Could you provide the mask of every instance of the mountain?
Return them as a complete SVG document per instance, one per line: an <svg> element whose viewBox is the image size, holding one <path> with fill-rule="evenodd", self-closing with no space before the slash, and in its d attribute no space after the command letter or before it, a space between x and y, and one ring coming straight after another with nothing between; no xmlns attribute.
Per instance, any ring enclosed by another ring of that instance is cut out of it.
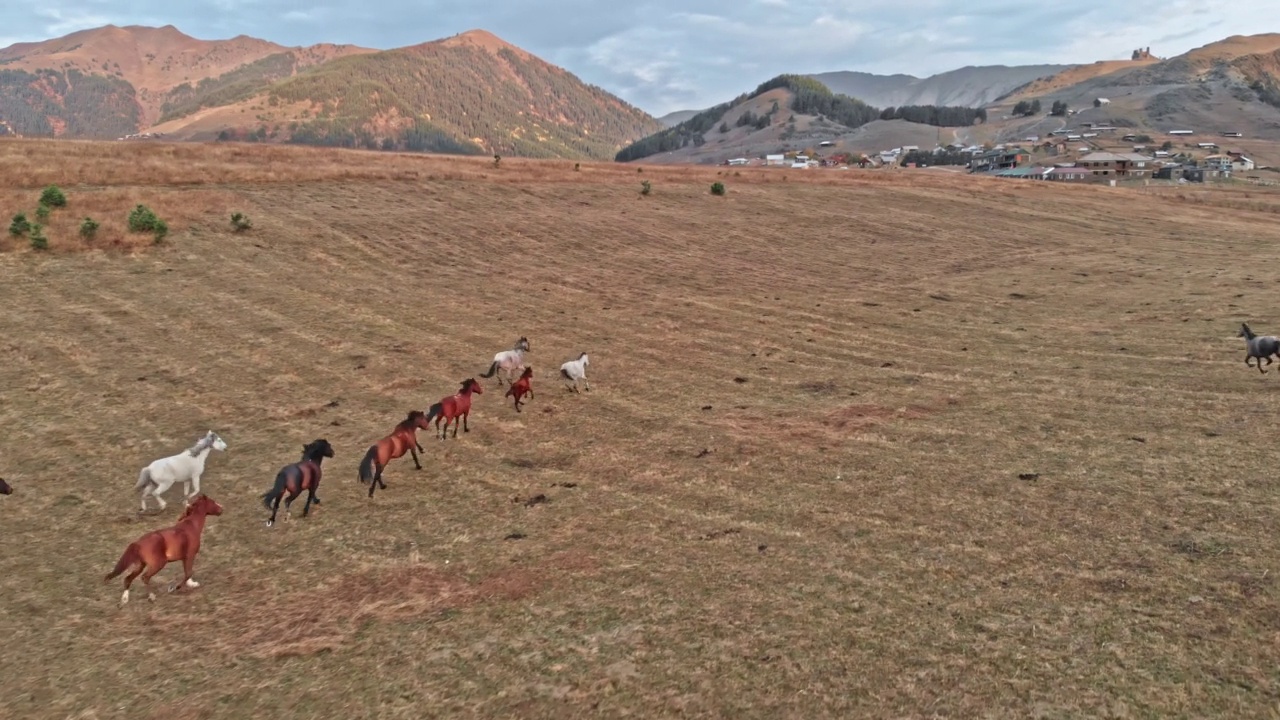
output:
<svg viewBox="0 0 1280 720"><path fill-rule="evenodd" d="M354 46L325 44L304 48L290 48L242 35L228 40L208 41L195 39L168 25L159 28L109 25L42 42L16 44L0 50L0 113L21 134L79 137L112 137L134 132L159 120L169 110L218 91L226 94L228 86L249 81L260 84L345 55L375 52Z"/></svg>
<svg viewBox="0 0 1280 720"><path fill-rule="evenodd" d="M1086 111L1088 120L1159 133L1174 129L1189 129L1205 136L1237 131L1250 138L1280 141L1280 33L1247 36L1233 36L1168 59L1151 58L1132 61L1117 61L1078 66L1025 86L989 108L994 114L1019 101L1038 99L1046 109L1055 101ZM1095 100L1107 102L1094 108Z"/></svg>
<svg viewBox="0 0 1280 720"><path fill-rule="evenodd" d="M983 107L1026 83L1064 71L1072 65L1045 65L1011 66L992 66L970 66L922 78L904 74L884 75L847 71L821 73L810 76L827 86L832 92L858 98L869 104L880 107L895 107L905 105L921 105Z"/></svg>
<svg viewBox="0 0 1280 720"><path fill-rule="evenodd" d="M677 110L657 118L665 127L671 127L687 120L700 112L700 110Z"/></svg>
<svg viewBox="0 0 1280 720"><path fill-rule="evenodd" d="M0 50L0 124L20 134L68 137L116 137L145 130L179 140L235 139L411 150L503 154L536 157L610 158L622 145L663 128L657 120L602 90L480 29L445 39L386 51L335 45L290 48L243 36L223 41L196 40L169 26L158 28L107 26L40 43L24 43Z"/></svg>
<svg viewBox="0 0 1280 720"><path fill-rule="evenodd" d="M833 93L826 85L807 75L780 75L730 101L701 112L622 149L614 159L623 162L644 159L648 162L670 163L683 162L718 163L733 157L758 157L764 154L825 147L824 154L861 153L904 145L933 146L939 141L952 142L958 137L955 128L969 128L986 121L986 110L965 107L905 106L881 109L842 94Z"/></svg>

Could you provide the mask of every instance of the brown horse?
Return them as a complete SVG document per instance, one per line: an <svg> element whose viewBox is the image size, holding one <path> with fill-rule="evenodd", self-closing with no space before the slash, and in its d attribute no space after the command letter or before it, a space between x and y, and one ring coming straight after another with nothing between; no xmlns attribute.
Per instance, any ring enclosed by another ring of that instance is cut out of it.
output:
<svg viewBox="0 0 1280 720"><path fill-rule="evenodd" d="M521 398L527 394L532 400L533 396L533 392L531 388L531 379L533 375L533 370L531 366L527 366L519 379L510 386L504 397L514 397L514 406L517 412L521 412Z"/></svg>
<svg viewBox="0 0 1280 720"><path fill-rule="evenodd" d="M457 437L458 425L462 424L464 432L469 432L469 427L467 421L471 405L471 393L482 394L483 390L478 381L473 378L469 378L461 383L461 389L454 395L446 397L430 407L426 418L428 422L435 417L436 430L440 430L440 421L442 417L445 421L444 428L439 438L444 441L450 421L454 423L453 438Z"/></svg>
<svg viewBox="0 0 1280 720"><path fill-rule="evenodd" d="M138 566L124 578L124 589L120 603L121 607L128 602L130 585L140 573L148 592L148 599L154 602L155 596L149 581L170 561L183 560L183 579L169 586L169 593L184 585L193 588L200 587L192 578L193 564L200 547L202 534L207 516L223 514L223 507L206 495L200 494L194 502L187 506L181 518L175 525L146 533L128 545L112 571L105 576L104 583L108 582L132 566Z"/></svg>
<svg viewBox="0 0 1280 720"><path fill-rule="evenodd" d="M281 500L287 491L288 495L284 500L286 514L290 513L290 505L303 490L308 490L308 496L302 516L307 517L311 503L321 504L321 499L317 496L318 486L322 477L321 463L325 457L334 458L333 448L326 439L318 439L304 446L301 461L284 466L278 473L273 488L262 496L263 505L273 513L266 523L268 527L274 525Z"/></svg>
<svg viewBox="0 0 1280 720"><path fill-rule="evenodd" d="M2 478L0 478L0 494L8 495L12 494L13 490L11 486Z"/></svg>
<svg viewBox="0 0 1280 720"><path fill-rule="evenodd" d="M422 470L415 448L419 451L424 451L415 434L418 429L431 429L424 413L419 410L414 410L387 435L370 446L359 467L358 478L360 482L369 484L369 497L373 497L376 487L387 488L382 479L383 469L391 460L402 457L406 452L410 453L417 469Z"/></svg>

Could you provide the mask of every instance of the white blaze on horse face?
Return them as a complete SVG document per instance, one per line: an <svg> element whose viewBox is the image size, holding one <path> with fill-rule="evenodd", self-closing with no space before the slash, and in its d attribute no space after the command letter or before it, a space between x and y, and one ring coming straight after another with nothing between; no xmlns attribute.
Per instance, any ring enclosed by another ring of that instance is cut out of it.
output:
<svg viewBox="0 0 1280 720"><path fill-rule="evenodd" d="M227 448L227 444L220 436L214 435L213 448L219 451L225 451Z"/></svg>

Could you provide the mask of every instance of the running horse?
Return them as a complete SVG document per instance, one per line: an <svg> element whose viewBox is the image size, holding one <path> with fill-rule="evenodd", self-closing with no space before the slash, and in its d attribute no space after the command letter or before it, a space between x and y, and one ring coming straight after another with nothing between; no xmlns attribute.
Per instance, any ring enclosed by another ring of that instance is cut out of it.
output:
<svg viewBox="0 0 1280 720"><path fill-rule="evenodd" d="M521 412L522 397L526 395L532 399L533 393L531 386L531 381L533 374L533 369L530 365L524 371L519 380L514 383L512 383L504 397L513 397L515 410Z"/></svg>
<svg viewBox="0 0 1280 720"><path fill-rule="evenodd" d="M473 378L468 378L461 383L461 389L453 395L444 398L430 407L426 417L428 424L434 417L436 430L441 432L439 439L445 440L450 422L454 423L453 438L457 437L458 425L461 424L464 432L469 432L469 427L467 422L471 405L471 393L483 394L483 390L479 382ZM443 430L439 427L442 417L445 421Z"/></svg>
<svg viewBox="0 0 1280 720"><path fill-rule="evenodd" d="M285 466L277 474L274 487L261 497L264 506L272 511L271 516L266 523L269 528L274 524L281 501L283 496L286 513L289 514L291 504L304 489L309 493L303 512L304 518L308 515L311 504L322 504L317 492L322 476L321 464L324 458L334 458L333 448L326 439L318 439L304 446L300 461Z"/></svg>
<svg viewBox="0 0 1280 720"><path fill-rule="evenodd" d="M181 580L170 585L168 591L173 592L181 586L195 588L200 586L192 577L194 560L201 546L202 534L207 517L221 515L223 511L222 506L206 495L201 494L186 507L182 516L175 525L146 533L128 545L112 571L105 575L104 583L108 582L129 568L135 568L124 578L124 590L121 597L120 607L128 602L130 585L140 574L148 593L148 599L154 602L155 596L150 581L169 562L179 560L183 561L183 576Z"/></svg>
<svg viewBox="0 0 1280 720"><path fill-rule="evenodd" d="M497 381L500 388L502 384L502 374L506 373L508 384L516 371L524 368L524 355L531 349L527 337L521 336L514 345L512 350L508 350L496 353L488 370L480 376L486 379L498 375Z"/></svg>
<svg viewBox="0 0 1280 720"><path fill-rule="evenodd" d="M385 467L391 460L402 457L406 452L410 453L417 469L422 470L416 450L420 452L424 451L417 439L416 433L418 429L431 429L425 415L421 410L412 410L404 420L397 424L391 433L370 446L359 467L358 478L360 482L369 484L369 497L373 497L376 487L387 488L382 479L382 474Z"/></svg>
<svg viewBox="0 0 1280 720"><path fill-rule="evenodd" d="M1275 355L1280 359L1280 340L1273 336L1257 336L1246 323L1242 323L1241 328L1236 337L1246 338L1246 353L1245 364L1249 367L1253 367L1249 360L1255 359L1257 368L1264 375L1267 371L1263 369L1262 361L1265 359L1267 365L1272 364L1271 356Z"/></svg>

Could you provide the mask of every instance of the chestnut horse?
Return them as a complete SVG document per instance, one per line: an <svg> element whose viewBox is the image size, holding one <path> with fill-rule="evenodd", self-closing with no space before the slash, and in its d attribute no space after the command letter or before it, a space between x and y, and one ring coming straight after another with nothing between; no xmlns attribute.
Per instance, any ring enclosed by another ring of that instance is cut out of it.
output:
<svg viewBox="0 0 1280 720"><path fill-rule="evenodd" d="M11 486L2 478L0 478L0 494L8 495L12 494L13 490Z"/></svg>
<svg viewBox="0 0 1280 720"><path fill-rule="evenodd" d="M414 410L387 435L370 446L359 467L358 480L363 483L369 483L369 497L373 496L376 487L387 488L382 479L383 469L391 460L402 457L406 452L410 453L417 469L422 470L415 448L419 451L424 451L415 434L418 429L430 429L425 414L419 410Z"/></svg>
<svg viewBox="0 0 1280 720"><path fill-rule="evenodd" d="M140 573L148 592L148 599L154 602L155 596L149 581L170 561L183 560L183 578L169 586L169 593L184 585L191 588L200 587L192 578L194 560L200 548L202 534L207 516L223 514L222 506L206 495L200 494L185 510L182 516L175 525L146 533L128 545L112 571L105 576L104 583L108 582L132 566L137 567L125 577L120 606L128 602L130 585Z"/></svg>
<svg viewBox="0 0 1280 720"><path fill-rule="evenodd" d="M531 388L531 379L533 375L533 370L531 366L527 366L521 376L516 382L512 383L504 397L514 397L514 406L517 412L521 412L521 398L527 394L531 399L533 396L533 392Z"/></svg>
<svg viewBox="0 0 1280 720"><path fill-rule="evenodd" d="M318 439L304 446L300 461L284 466L278 473L273 488L261 497L264 506L272 511L271 516L266 523L269 528L274 524L282 498L288 493L284 501L286 512L289 515L291 504L304 489L309 492L302 516L307 517L311 503L322 504L317 492L322 476L321 464L324 458L334 458L333 448L326 439Z"/></svg>
<svg viewBox="0 0 1280 720"><path fill-rule="evenodd" d="M469 432L469 427L467 421L471 405L471 393L483 394L482 388L478 381L473 378L469 378L461 383L461 389L453 395L444 398L439 402L430 407L426 419L428 423L434 417L436 429L440 431L440 421L442 417L445 421L444 428L441 432L439 439L444 441L450 421L454 423L453 438L457 437L458 425L462 424L464 432Z"/></svg>

